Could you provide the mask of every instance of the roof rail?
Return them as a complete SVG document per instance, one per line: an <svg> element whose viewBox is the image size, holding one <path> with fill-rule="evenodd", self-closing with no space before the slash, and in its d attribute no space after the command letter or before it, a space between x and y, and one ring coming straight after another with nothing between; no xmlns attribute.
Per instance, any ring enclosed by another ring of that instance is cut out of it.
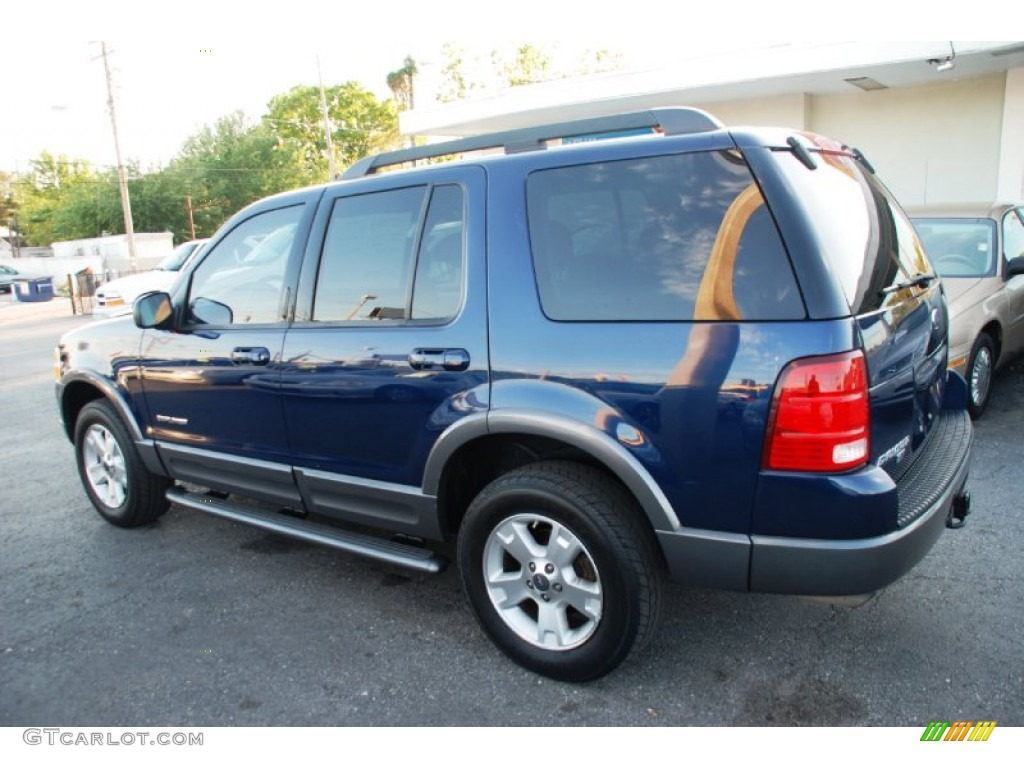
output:
<svg viewBox="0 0 1024 768"><path fill-rule="evenodd" d="M660 128L664 135L677 135L709 131L724 127L717 119L700 109L685 107L653 109L609 116L577 120L482 135L372 155L357 161L336 178L343 180L360 178L374 173L377 169L418 160L479 150L501 148L508 154L546 148L546 141L598 134L612 134L647 128Z"/></svg>

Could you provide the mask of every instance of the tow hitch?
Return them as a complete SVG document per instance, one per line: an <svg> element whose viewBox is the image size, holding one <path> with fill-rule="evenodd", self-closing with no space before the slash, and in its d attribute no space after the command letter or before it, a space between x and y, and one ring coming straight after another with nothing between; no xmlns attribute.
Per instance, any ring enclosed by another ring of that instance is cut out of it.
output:
<svg viewBox="0 0 1024 768"><path fill-rule="evenodd" d="M961 491L954 497L946 523L946 527L952 529L958 529L963 527L966 523L966 519L971 510L971 497L970 492L965 489L961 489Z"/></svg>

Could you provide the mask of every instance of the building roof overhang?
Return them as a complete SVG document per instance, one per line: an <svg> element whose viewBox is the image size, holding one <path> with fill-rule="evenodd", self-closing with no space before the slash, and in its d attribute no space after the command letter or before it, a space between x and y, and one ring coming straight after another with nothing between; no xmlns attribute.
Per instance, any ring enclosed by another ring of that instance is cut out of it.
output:
<svg viewBox="0 0 1024 768"><path fill-rule="evenodd" d="M1024 41L981 42L977 41L906 42L790 43L757 49L732 50L679 59L671 65L653 69L605 73L504 89L466 100L417 108L401 114L401 133L408 135L468 136L547 123L633 111L653 107L696 104L706 105L724 101L767 98L793 94L857 94L876 83L886 89L917 87L997 73L1024 66ZM950 57L954 67L940 67Z"/></svg>

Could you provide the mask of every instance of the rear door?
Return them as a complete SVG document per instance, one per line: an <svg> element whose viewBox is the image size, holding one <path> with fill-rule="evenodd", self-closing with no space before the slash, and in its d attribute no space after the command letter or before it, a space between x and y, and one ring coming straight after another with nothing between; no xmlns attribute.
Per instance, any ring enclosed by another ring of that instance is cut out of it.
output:
<svg viewBox="0 0 1024 768"><path fill-rule="evenodd" d="M484 171L477 167L454 167L416 173L415 182L403 187L385 178L343 185L324 195L304 263L296 321L284 341L281 389L291 451L304 501L311 511L416 534L437 535L436 525L416 502L428 452L445 428L459 419L486 408L488 371L484 245Z"/></svg>

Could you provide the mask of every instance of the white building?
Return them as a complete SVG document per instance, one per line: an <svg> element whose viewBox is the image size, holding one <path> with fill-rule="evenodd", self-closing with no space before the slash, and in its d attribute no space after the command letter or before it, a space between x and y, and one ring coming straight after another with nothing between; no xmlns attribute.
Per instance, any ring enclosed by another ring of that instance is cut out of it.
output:
<svg viewBox="0 0 1024 768"><path fill-rule="evenodd" d="M661 106L687 105L704 108L728 125L773 124L824 134L861 149L905 206L968 201L1024 200L1024 41L995 42L947 41L943 42L795 43L754 50L724 52L679 60L670 67L654 70L610 73L512 88L464 101L421 107L401 115L401 131L407 135L462 136Z"/></svg>
<svg viewBox="0 0 1024 768"><path fill-rule="evenodd" d="M55 258L82 265L80 269L88 266L96 273L114 276L130 273L131 269L130 253L127 235L119 234L84 239L55 242L51 244ZM137 233L134 236L138 270L152 269L173 250L173 236L172 232L152 233Z"/></svg>

